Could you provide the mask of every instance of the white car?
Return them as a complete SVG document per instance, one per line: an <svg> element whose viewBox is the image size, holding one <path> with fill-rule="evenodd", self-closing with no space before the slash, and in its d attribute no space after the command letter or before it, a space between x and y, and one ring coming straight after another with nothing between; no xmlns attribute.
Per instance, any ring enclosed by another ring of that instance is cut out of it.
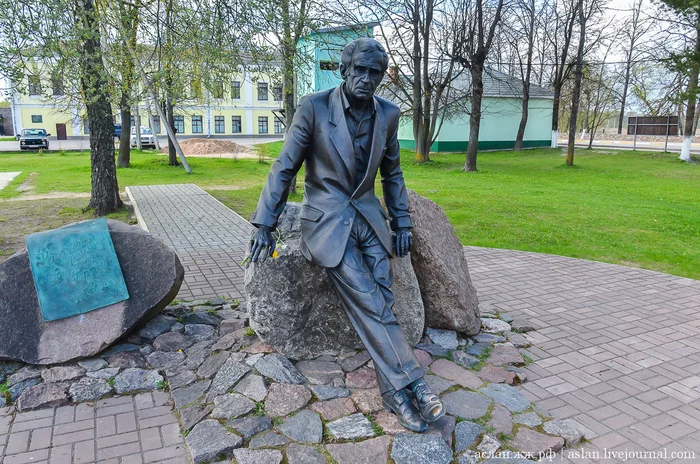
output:
<svg viewBox="0 0 700 464"><path fill-rule="evenodd" d="M140 136L142 148L146 148L148 147L155 148L155 143L154 136L153 132L151 128L145 126L141 126L140 131ZM136 131L136 127L131 127L130 145L132 149L137 147Z"/></svg>

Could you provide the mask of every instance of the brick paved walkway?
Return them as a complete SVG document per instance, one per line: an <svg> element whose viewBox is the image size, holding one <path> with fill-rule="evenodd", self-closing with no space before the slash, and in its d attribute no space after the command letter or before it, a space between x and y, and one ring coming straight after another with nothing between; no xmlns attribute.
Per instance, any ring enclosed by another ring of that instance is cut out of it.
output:
<svg viewBox="0 0 700 464"><path fill-rule="evenodd" d="M159 238L177 253L186 271L185 280L177 298L187 299L223 296L240 299L243 295L242 286L245 271L239 266L245 255L246 249L253 227L247 221L200 188L193 184L128 187L128 192L137 205L140 225Z"/></svg>
<svg viewBox="0 0 700 464"><path fill-rule="evenodd" d="M586 437L592 442L583 449L646 450L654 451L659 449L696 451L696 459L631 460L627 462L677 462L686 464L700 462L700 307L700 281L626 267L549 255L514 251L466 247L472 278L479 293L482 310L495 309L526 319L538 329L530 336L536 346L529 350L536 362L527 368L530 381L522 385L532 400L558 418L573 418L587 429ZM597 462L583 459L573 462Z"/></svg>
<svg viewBox="0 0 700 464"><path fill-rule="evenodd" d="M90 463L133 464L152 463L185 464L190 462L176 418L173 414L169 393L153 392L89 403L15 414L10 414L11 408L0 408L0 463L7 464L86 464Z"/></svg>

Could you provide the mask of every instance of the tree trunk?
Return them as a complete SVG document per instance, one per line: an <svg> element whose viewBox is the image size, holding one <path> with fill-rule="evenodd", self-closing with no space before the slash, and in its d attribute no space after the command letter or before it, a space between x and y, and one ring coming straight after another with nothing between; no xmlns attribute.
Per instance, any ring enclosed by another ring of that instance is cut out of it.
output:
<svg viewBox="0 0 700 464"><path fill-rule="evenodd" d="M532 67L532 59L534 48L535 11L535 1L531 0L529 7L529 19L528 46L525 75L523 79L523 87L522 110L521 119L518 130L513 151L521 151L523 147L523 141L529 113L530 82Z"/></svg>
<svg viewBox="0 0 700 464"><path fill-rule="evenodd" d="M100 43L100 34L93 0L77 0L75 9L80 37L80 81L85 100L90 130L91 168L91 196L89 208L93 208L97 216L104 216L116 210L122 206L117 182L114 147L114 129L110 99Z"/></svg>
<svg viewBox="0 0 700 464"><path fill-rule="evenodd" d="M139 151L143 149L142 143L140 135L141 134L140 130L141 124L140 110L138 104L135 107L135 125L136 143L136 147Z"/></svg>
<svg viewBox="0 0 700 464"><path fill-rule="evenodd" d="M523 143L524 135L528 119L529 107L529 83L525 84L524 82L523 88L522 109L521 120L519 125L515 143L513 150L516 151L521 151L523 147Z"/></svg>
<svg viewBox="0 0 700 464"><path fill-rule="evenodd" d="M572 101L569 128L569 138L567 147L566 166L574 166L575 137L577 126L577 119L579 107L583 69L583 58L585 42L586 27L586 21L583 10L583 1L579 0L579 15L580 21L579 42L574 85L572 93Z"/></svg>
<svg viewBox="0 0 700 464"><path fill-rule="evenodd" d="M561 89L562 85L561 84L554 87L553 107L552 114L552 131L551 148L558 148L558 130L559 122L558 118L560 102Z"/></svg>
<svg viewBox="0 0 700 464"><path fill-rule="evenodd" d="M699 74L698 66L694 65L691 70L689 78L688 89L688 101L685 121L683 145L681 150L680 159L684 161L691 161L690 151L692 142L692 138L694 130L694 123L697 98ZM695 50L695 56L700 55L700 24L696 25Z"/></svg>
<svg viewBox="0 0 700 464"><path fill-rule="evenodd" d="M472 90L469 139L467 151L466 162L463 168L464 171L471 172L477 171L477 156L479 137L479 132L481 117L481 111L483 91L483 65L473 65L470 71L472 82Z"/></svg>
<svg viewBox="0 0 700 464"><path fill-rule="evenodd" d="M120 141L118 159L117 163L118 167L130 167L130 130L129 123L131 116L131 111L128 102L128 96L123 92L119 103L121 108L120 113L122 131L119 138Z"/></svg>
<svg viewBox="0 0 700 464"><path fill-rule="evenodd" d="M621 108L618 120L618 134L621 134L624 121L624 117L626 104L626 98L627 96L630 77L631 64L628 60L622 94L621 104Z"/></svg>
<svg viewBox="0 0 700 464"><path fill-rule="evenodd" d="M171 101L169 97L166 97L166 103L165 101L167 120L166 125L167 123L175 134L175 123L174 119L173 106ZM172 140L168 136L168 144L169 166L178 166L177 152Z"/></svg>

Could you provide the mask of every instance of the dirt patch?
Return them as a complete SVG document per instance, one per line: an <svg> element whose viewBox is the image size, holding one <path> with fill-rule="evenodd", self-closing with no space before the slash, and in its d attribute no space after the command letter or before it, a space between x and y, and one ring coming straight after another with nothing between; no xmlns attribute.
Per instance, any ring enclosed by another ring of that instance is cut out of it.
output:
<svg viewBox="0 0 700 464"><path fill-rule="evenodd" d="M34 181L38 175L38 173L36 172L31 172L28 176L16 190L20 192L25 192L35 190L36 187L33 185Z"/></svg>
<svg viewBox="0 0 700 464"><path fill-rule="evenodd" d="M0 263L25 247L24 242L25 236L32 233L57 228L78 221L94 219L93 211L81 211L88 203L82 198L60 198L29 201L19 201L5 202L0 210ZM113 218L129 223L133 222L133 211L129 205L127 209L116 214Z"/></svg>
<svg viewBox="0 0 700 464"><path fill-rule="evenodd" d="M194 138L179 142L185 156L221 155L233 155L251 152L249 147L238 144L230 141ZM160 151L167 152L167 147Z"/></svg>

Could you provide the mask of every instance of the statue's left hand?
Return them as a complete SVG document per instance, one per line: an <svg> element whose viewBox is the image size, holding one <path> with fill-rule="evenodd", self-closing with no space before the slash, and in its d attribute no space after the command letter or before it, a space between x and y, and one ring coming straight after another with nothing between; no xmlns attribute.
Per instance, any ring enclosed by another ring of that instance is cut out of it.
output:
<svg viewBox="0 0 700 464"><path fill-rule="evenodd" d="M396 230L394 240L394 246L395 252L398 257L402 257L406 256L409 252L411 248L413 243L413 239L412 234L409 228L401 228Z"/></svg>

